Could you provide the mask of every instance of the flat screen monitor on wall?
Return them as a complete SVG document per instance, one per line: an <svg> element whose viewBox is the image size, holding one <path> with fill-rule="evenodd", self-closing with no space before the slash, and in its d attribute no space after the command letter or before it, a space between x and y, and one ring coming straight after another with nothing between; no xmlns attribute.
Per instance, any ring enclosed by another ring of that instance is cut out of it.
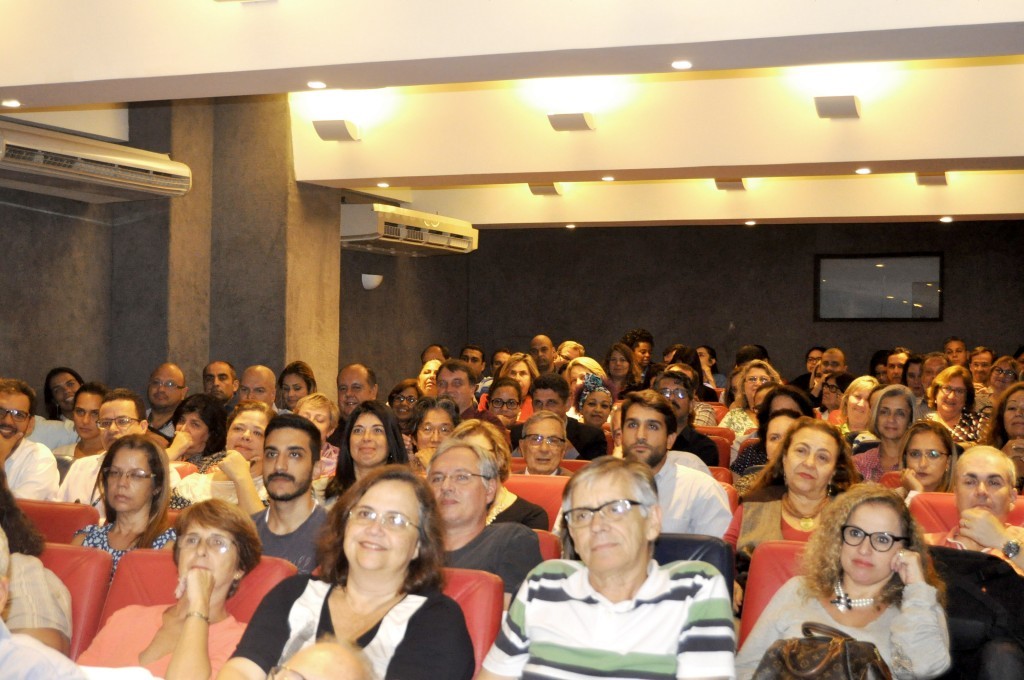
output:
<svg viewBox="0 0 1024 680"><path fill-rule="evenodd" d="M901 255L816 255L815 272L815 320L921 320L942 321L942 255L937 253Z"/></svg>

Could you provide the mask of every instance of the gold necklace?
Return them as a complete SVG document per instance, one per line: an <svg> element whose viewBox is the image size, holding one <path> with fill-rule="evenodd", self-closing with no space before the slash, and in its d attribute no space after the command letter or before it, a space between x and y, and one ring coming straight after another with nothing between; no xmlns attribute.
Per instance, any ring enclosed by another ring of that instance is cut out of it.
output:
<svg viewBox="0 0 1024 680"><path fill-rule="evenodd" d="M782 507L788 514L798 521L800 529L805 532L811 531L817 522L817 518L825 504L828 502L830 496L826 495L816 507L810 515L802 515L797 511L790 498L788 492L782 496Z"/></svg>

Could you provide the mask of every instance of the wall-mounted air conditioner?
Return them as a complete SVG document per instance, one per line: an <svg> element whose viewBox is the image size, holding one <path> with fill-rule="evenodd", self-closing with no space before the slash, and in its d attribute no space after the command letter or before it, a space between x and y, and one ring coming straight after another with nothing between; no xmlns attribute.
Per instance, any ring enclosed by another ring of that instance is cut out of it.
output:
<svg viewBox="0 0 1024 680"><path fill-rule="evenodd" d="M384 204L342 204L341 209L341 243L344 248L394 255L405 255L417 257L450 253L468 253L477 249L478 231L468 222L461 220Z"/></svg>
<svg viewBox="0 0 1024 680"><path fill-rule="evenodd" d="M191 187L191 170L187 165L170 160L170 156L68 134L0 121L0 186L72 199L92 203L100 203L183 196Z"/></svg>

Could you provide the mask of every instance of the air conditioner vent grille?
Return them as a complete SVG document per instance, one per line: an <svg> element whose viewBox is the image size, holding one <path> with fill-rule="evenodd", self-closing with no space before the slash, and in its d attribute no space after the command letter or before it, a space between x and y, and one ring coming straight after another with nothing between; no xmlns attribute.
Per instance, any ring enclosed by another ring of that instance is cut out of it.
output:
<svg viewBox="0 0 1024 680"><path fill-rule="evenodd" d="M29 148L8 143L4 147L3 161L22 164L31 168L48 169L87 175L93 178L108 178L117 182L161 187L176 193L184 193L188 191L192 180L188 177L122 166L117 164L81 158L69 155Z"/></svg>

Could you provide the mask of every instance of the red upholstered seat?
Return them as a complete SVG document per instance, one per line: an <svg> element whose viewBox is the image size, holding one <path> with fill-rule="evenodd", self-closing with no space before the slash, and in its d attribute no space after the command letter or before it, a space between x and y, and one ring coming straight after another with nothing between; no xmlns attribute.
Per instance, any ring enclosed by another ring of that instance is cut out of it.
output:
<svg viewBox="0 0 1024 680"><path fill-rule="evenodd" d="M709 439L716 445L718 456L718 465L715 467L728 468L730 464L731 448L731 444L729 440L722 436L716 435L708 435Z"/></svg>
<svg viewBox="0 0 1024 680"><path fill-rule="evenodd" d="M699 402L705 404L706 404L714 409L715 413L716 422L720 423L728 412L729 408L720 402Z"/></svg>
<svg viewBox="0 0 1024 680"><path fill-rule="evenodd" d="M883 474L879 481L885 487L894 489L896 488L900 488L902 484L901 477L901 471L890 471Z"/></svg>
<svg viewBox="0 0 1024 680"><path fill-rule="evenodd" d="M718 466L709 466L711 474L717 481L732 484L733 480L733 476L732 472L728 467Z"/></svg>
<svg viewBox="0 0 1024 680"><path fill-rule="evenodd" d="M585 459L578 459L566 460L564 458L560 466L575 473L591 462Z"/></svg>
<svg viewBox="0 0 1024 680"><path fill-rule="evenodd" d="M910 512L921 526L923 533L947 532L959 522L959 514L956 507L955 496L951 493L925 492L916 495L911 499ZM1008 523L1018 526L1024 526L1024 504L1018 503L1010 510L1007 519Z"/></svg>
<svg viewBox="0 0 1024 680"><path fill-rule="evenodd" d="M525 470L526 466L525 458L519 457L511 457L510 471L513 473L521 473Z"/></svg>
<svg viewBox="0 0 1024 680"><path fill-rule="evenodd" d="M549 518L549 531L553 529L561 508L562 493L569 479L565 476L542 476L512 475L505 483L505 487L514 494L545 509Z"/></svg>
<svg viewBox="0 0 1024 680"><path fill-rule="evenodd" d="M725 491L729 501L730 508L730 512L734 513L738 507L739 503L739 496L737 490L732 484L724 482L719 482Z"/></svg>
<svg viewBox="0 0 1024 680"><path fill-rule="evenodd" d="M717 436L725 438L731 446L735 439L736 435L734 431L729 428L722 427L698 426L694 426L694 429L698 432L707 436Z"/></svg>
<svg viewBox="0 0 1024 680"><path fill-rule="evenodd" d="M500 577L490 573L476 570L453 568L445 568L445 584L443 592L459 604L466 620L467 627L473 643L477 673L479 671L483 660L497 636L502 617L504 600L503 583Z"/></svg>
<svg viewBox="0 0 1024 680"><path fill-rule="evenodd" d="M100 521L98 511L90 505L71 503L17 499L17 505L28 516L43 535L47 542L69 544L77 530L91 524L96 524Z"/></svg>
<svg viewBox="0 0 1024 680"><path fill-rule="evenodd" d="M132 604L147 606L175 603L174 591L179 576L170 550L137 549L129 552L121 560L110 589L100 620L100 628L115 611ZM265 556L253 570L243 578L235 595L228 600L227 609L238 620L247 623L268 591L284 579L297 573L297 567L283 559Z"/></svg>
<svg viewBox="0 0 1024 680"><path fill-rule="evenodd" d="M562 556L562 549L561 542L557 535L549 531L534 529L538 536L541 555L544 560L555 559L560 559Z"/></svg>
<svg viewBox="0 0 1024 680"><path fill-rule="evenodd" d="M52 571L66 586L70 592L72 601L72 636L69 654L71 659L76 659L78 655L88 647L97 631L100 617L108 591L109 575L113 558L108 552L92 548L48 542L40 558L44 566Z"/></svg>
<svg viewBox="0 0 1024 680"><path fill-rule="evenodd" d="M770 601L778 589L788 580L799 573L799 560L806 543L791 541L766 541L757 546L752 555L744 597L738 648L742 645L754 626L758 617Z"/></svg>
<svg viewBox="0 0 1024 680"><path fill-rule="evenodd" d="M190 475L198 472L198 467L195 465L186 461L170 461L170 467L176 470L181 478L184 478Z"/></svg>

